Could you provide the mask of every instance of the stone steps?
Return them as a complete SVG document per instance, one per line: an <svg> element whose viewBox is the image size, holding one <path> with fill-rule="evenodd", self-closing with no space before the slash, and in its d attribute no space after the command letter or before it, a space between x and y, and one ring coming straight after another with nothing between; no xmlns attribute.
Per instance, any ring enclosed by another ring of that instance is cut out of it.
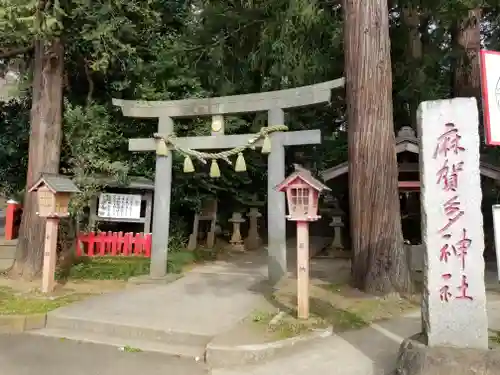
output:
<svg viewBox="0 0 500 375"><path fill-rule="evenodd" d="M17 245L17 239L13 240L9 240L1 239L0 242L0 260L10 260L14 259L16 247Z"/></svg>
<svg viewBox="0 0 500 375"><path fill-rule="evenodd" d="M0 239L0 272L1 272L11 267L14 259L17 244L17 240L10 240Z"/></svg>
<svg viewBox="0 0 500 375"><path fill-rule="evenodd" d="M190 359L197 361L203 361L205 353L205 345L199 346L175 344L136 338L124 338L116 336L112 336L105 334L86 331L78 331L65 329L45 328L39 330L29 331L29 333L35 335L65 339L80 342L84 342L112 346L131 351L138 350L146 352L151 352Z"/></svg>
<svg viewBox="0 0 500 375"><path fill-rule="evenodd" d="M103 321L96 321L66 317L55 312L48 314L46 326L44 329L29 331L30 334L67 339L77 341L94 343L120 347L129 347L148 352L154 352L197 360L204 360L206 346L212 337L187 333L161 330Z"/></svg>

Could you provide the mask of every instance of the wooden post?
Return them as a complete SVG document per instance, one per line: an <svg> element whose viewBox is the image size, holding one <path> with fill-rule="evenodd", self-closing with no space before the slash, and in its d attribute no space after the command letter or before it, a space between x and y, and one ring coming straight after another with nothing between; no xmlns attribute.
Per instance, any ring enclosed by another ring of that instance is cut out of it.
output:
<svg viewBox="0 0 500 375"><path fill-rule="evenodd" d="M96 226L98 219L98 212L97 214L98 206L98 196L91 197L89 211L90 212L89 217L89 226L91 231L95 231L96 230Z"/></svg>
<svg viewBox="0 0 500 375"><path fill-rule="evenodd" d="M57 254L57 241L59 218L55 217L48 217L46 221L46 229L44 249L43 274L42 283L42 293L49 293L53 291L55 287L55 273Z"/></svg>
<svg viewBox="0 0 500 375"><path fill-rule="evenodd" d="M309 319L309 223L306 221L297 221L297 288L298 310L298 319Z"/></svg>

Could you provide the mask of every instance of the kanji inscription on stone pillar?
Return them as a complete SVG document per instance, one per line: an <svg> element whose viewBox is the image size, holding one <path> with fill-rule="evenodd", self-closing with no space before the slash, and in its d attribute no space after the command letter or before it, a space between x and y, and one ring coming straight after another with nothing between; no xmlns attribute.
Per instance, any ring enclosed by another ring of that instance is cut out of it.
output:
<svg viewBox="0 0 500 375"><path fill-rule="evenodd" d="M422 309L423 325L429 346L450 346L486 349L488 345L488 324L486 312L486 302L483 253L484 249L483 220L481 209L482 194L480 185L479 136L478 130L479 126L477 102L474 98L456 98L451 100L444 100L421 103L419 110L420 164L423 239L426 249L424 260L424 285Z"/></svg>

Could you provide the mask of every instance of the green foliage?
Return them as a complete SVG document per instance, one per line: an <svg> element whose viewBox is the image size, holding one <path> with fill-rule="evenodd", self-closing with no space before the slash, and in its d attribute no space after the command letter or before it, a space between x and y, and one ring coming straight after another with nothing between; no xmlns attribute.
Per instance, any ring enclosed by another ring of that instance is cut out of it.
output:
<svg viewBox="0 0 500 375"><path fill-rule="evenodd" d="M289 88L338 78L343 75L342 5L322 0L197 1L183 0L62 0L45 3L41 0L0 0L0 52L16 47L30 46L35 38L62 37L65 47L65 79L64 139L62 151L62 171L75 177L82 192L72 203L74 213L81 213L88 203L90 197L103 187L92 181L94 176L104 174L125 181L128 175L139 175L154 178L154 153L130 153L127 149L127 138L150 137L157 127L154 121L125 118L110 103L112 97L152 100L170 100L249 93ZM414 122L412 105L417 101L449 97L452 67L457 51L451 41L451 26L465 16L469 8L478 4L473 0L429 1L400 0L391 2L391 42L393 74L394 115L396 128ZM265 201L267 160L259 152L245 152L247 172L238 173L221 162L221 179L208 179L208 167L195 162L196 173L186 174L182 172L183 158L174 154L173 186L171 211L176 223L191 219L192 212L205 197L216 194L224 205L221 216L254 200ZM347 161L347 139L342 90L334 90L329 105L287 111L286 123L291 130L320 129L324 138L322 145L287 148L287 165L297 161L316 171ZM29 107L29 97L19 101L2 104L4 130L0 144L0 189L9 194L23 189L26 168ZM411 64L408 58L409 33L402 11L406 6L418 9L421 39L425 46L422 60ZM487 47L499 48L500 13L494 1L487 1L485 5L483 35ZM229 134L256 132L268 120L265 113L226 117L226 127ZM176 131L179 136L210 134L210 118L176 120ZM491 162L499 161L498 154L491 151ZM50 4L38 10L37 5Z"/></svg>
<svg viewBox="0 0 500 375"><path fill-rule="evenodd" d="M29 108L30 104L28 100L12 100L6 103L0 103L0 122L2 125L2 134L0 138L0 191L2 195L9 197L16 198L17 193L25 188L28 154L29 122Z"/></svg>
<svg viewBox="0 0 500 375"><path fill-rule="evenodd" d="M0 31L2 46L9 45L15 45L19 46L19 44L30 45L35 38L49 38L60 33L62 26L61 20L65 13L61 5L60 0L49 1L41 0L0 0Z"/></svg>
<svg viewBox="0 0 500 375"><path fill-rule="evenodd" d="M94 71L105 72L111 67L125 67L129 64L129 60L133 61L139 59L138 52L142 43L147 45L155 40L155 31L161 21L160 14L153 6L157 3L153 0L114 0L110 1L104 0L93 1L83 0L69 0L67 6L67 14L64 18L65 35L67 39L67 46L72 57L82 59L88 68Z"/></svg>
<svg viewBox="0 0 500 375"><path fill-rule="evenodd" d="M63 173L73 175L81 191L77 199L72 200L74 212L78 212L88 205L90 198L102 187L94 177L98 176L110 176L119 181L124 181L128 172L128 164L124 157L127 147L127 141L123 136L118 124L113 121L107 109L103 106L94 104L85 107L66 102L64 116L64 140L62 149Z"/></svg>

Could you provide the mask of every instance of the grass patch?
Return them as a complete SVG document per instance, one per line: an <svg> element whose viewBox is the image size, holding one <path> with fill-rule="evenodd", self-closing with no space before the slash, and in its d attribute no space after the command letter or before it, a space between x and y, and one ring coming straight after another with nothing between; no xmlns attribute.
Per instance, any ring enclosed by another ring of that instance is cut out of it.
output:
<svg viewBox="0 0 500 375"><path fill-rule="evenodd" d="M489 330L489 337L490 347L499 347L500 345L500 331L493 330Z"/></svg>
<svg viewBox="0 0 500 375"><path fill-rule="evenodd" d="M132 347L128 345L127 345L122 348L122 349L124 352L135 353L142 352L142 350L138 348Z"/></svg>
<svg viewBox="0 0 500 375"><path fill-rule="evenodd" d="M267 309L256 311L247 320L262 333L263 328L266 335L270 334L279 339L297 336L318 328L324 328L330 326L337 332L360 329L374 322L391 318L417 308L420 303L395 296L383 298L368 295L343 284L330 284L316 280L312 280L309 291L310 318L306 320L297 319L297 309L296 280L288 279L279 283L276 290L266 297L267 303ZM272 320L281 310L284 314L276 324L270 324Z"/></svg>
<svg viewBox="0 0 500 375"><path fill-rule="evenodd" d="M56 274L56 279L61 280L71 279L74 280L126 280L132 277L149 273L149 259L142 257L123 257L119 256L115 257L107 256L103 257L81 257L77 258L69 269L62 270L58 270Z"/></svg>
<svg viewBox="0 0 500 375"><path fill-rule="evenodd" d="M82 257L75 259L72 266L66 269L57 271L56 276L56 280L127 280L132 277L149 274L150 264L150 258L135 256L104 256L102 257ZM205 261L215 259L216 253L212 251L202 250L196 250L194 251L176 251L168 254L167 269L168 273L181 273L186 266L191 264Z"/></svg>
<svg viewBox="0 0 500 375"><path fill-rule="evenodd" d="M40 314L43 314L58 308L80 300L87 296L86 294L72 294L58 297L48 298L34 294L15 294L10 288L0 287L0 315Z"/></svg>
<svg viewBox="0 0 500 375"><path fill-rule="evenodd" d="M318 316L312 314L308 320L299 320L286 312L275 324L271 324L278 312L277 310L272 312L268 311L263 311L257 310L252 313L250 318L253 324L260 330L264 331L263 333L275 340L280 340L290 338L310 332L313 329L326 328L330 325L325 320Z"/></svg>

